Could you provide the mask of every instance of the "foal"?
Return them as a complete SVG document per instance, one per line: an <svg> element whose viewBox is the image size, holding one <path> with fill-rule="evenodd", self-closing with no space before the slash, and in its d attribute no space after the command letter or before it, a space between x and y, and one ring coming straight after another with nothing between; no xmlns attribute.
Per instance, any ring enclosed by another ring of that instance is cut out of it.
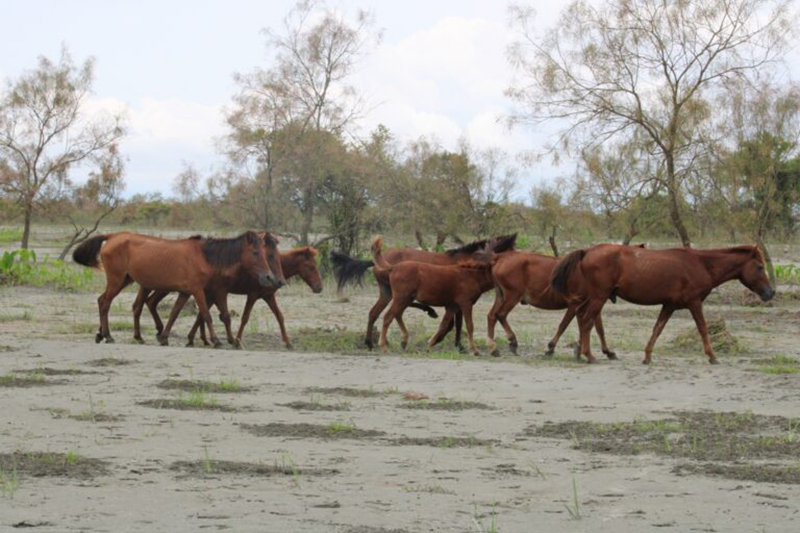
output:
<svg viewBox="0 0 800 533"><path fill-rule="evenodd" d="M582 353L590 363L594 362L589 342L589 333L607 299L619 297L638 305L662 305L661 310L645 350L644 364L650 364L655 343L674 310L689 308L702 339L705 352L711 364L718 363L709 340L707 326L702 309L703 301L714 288L728 281L736 279L766 302L776 294L765 272L763 255L756 245L707 250L684 248L661 250L651 250L607 244L573 252L565 257L554 271L551 280L552 289L579 307L578 313Z"/></svg>
<svg viewBox="0 0 800 533"><path fill-rule="evenodd" d="M429 341L427 347L431 348L443 339L452 324L455 315L459 310L463 315L471 351L478 357L480 354L474 342L472 308L482 294L493 287L490 262L482 263L471 261L462 264L445 266L411 261L404 261L391 266L382 256L382 239L378 235L373 242L372 249L376 275L388 275L392 297L391 304L383 319L383 325L380 336L380 345L383 350L387 350L387 333L392 321L396 319L403 335L402 348L407 346L409 334L402 320L403 311L415 301L431 306L442 306L446 308L446 312L435 335Z"/></svg>
<svg viewBox="0 0 800 533"><path fill-rule="evenodd" d="M496 323L499 320L507 336L510 350L516 355L518 346L517 337L507 321L508 314L520 303L546 310L567 310L559 325L554 337L548 343L545 357L551 357L560 338L576 314L576 308L569 305L567 299L550 288L550 277L558 262L558 258L538 254L513 251L509 251L497 255L492 267L492 274L496 288L496 299L488 315L488 326L487 330L489 350L494 357L500 355L494 339ZM617 359L616 354L608 348L600 315L598 313L595 328L600 339L603 353L610 359ZM579 346L576 346L575 355L580 358Z"/></svg>

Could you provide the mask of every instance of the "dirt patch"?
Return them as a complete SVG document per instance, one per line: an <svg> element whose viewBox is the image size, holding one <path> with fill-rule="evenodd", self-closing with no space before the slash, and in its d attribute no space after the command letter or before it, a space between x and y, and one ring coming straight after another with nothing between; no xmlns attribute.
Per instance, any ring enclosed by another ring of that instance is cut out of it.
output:
<svg viewBox="0 0 800 533"><path fill-rule="evenodd" d="M85 364L91 366L100 367L104 367L123 366L133 364L137 362L132 360L110 357L87 361Z"/></svg>
<svg viewBox="0 0 800 533"><path fill-rule="evenodd" d="M800 454L800 419L792 419L776 416L765 416L748 413L702 411L698 412L676 412L672 418L657 420L638 420L609 424L579 422L547 423L540 427L529 428L525 434L532 436L570 439L576 449L623 455L649 453L700 460L733 462L738 460L781 459L795 460Z"/></svg>
<svg viewBox="0 0 800 533"><path fill-rule="evenodd" d="M678 475L697 474L744 481L790 484L800 484L800 466L794 465L723 464L706 463L702 464L682 464L675 467L672 471Z"/></svg>
<svg viewBox="0 0 800 533"><path fill-rule="evenodd" d="M96 476L108 474L108 462L97 459L87 458L70 452L66 454L37 452L18 452L0 454L0 469L4 472L15 472L19 476L42 477L61 477L83 479L90 479Z"/></svg>
<svg viewBox="0 0 800 533"><path fill-rule="evenodd" d="M283 476L320 476L336 474L340 471L333 469L320 469L300 467L290 464L268 464L218 460L214 460L186 461L179 461L172 463L169 470L180 472L185 476L198 477L206 477L220 475L236 475L256 477Z"/></svg>
<svg viewBox="0 0 800 533"><path fill-rule="evenodd" d="M350 527L344 530L343 533L410 533L405 529L399 529L397 528L389 529L381 527L361 526L356 526L354 527Z"/></svg>
<svg viewBox="0 0 800 533"><path fill-rule="evenodd" d="M137 402L138 405L159 409L192 410L205 410L225 412L235 412L240 410L230 406L220 404L212 399L200 402L184 399L153 399L144 401Z"/></svg>
<svg viewBox="0 0 800 533"><path fill-rule="evenodd" d="M122 420L125 418L120 415L115 415L99 412L93 412L89 411L78 414L72 414L69 410L60 408L47 408L46 411L49 412L54 419L68 418L73 420L95 422L117 422Z"/></svg>
<svg viewBox="0 0 800 533"><path fill-rule="evenodd" d="M176 380L166 379L157 384L157 387L166 390L180 390L188 392L200 391L207 393L231 393L250 392L255 388L239 384L237 380L222 380L218 382L205 381L201 380Z"/></svg>
<svg viewBox="0 0 800 533"><path fill-rule="evenodd" d="M451 411L474 410L492 410L495 408L481 402L463 401L452 400L445 398L441 398L437 401L417 400L406 403L399 406L400 408L409 409L430 410Z"/></svg>
<svg viewBox="0 0 800 533"><path fill-rule="evenodd" d="M61 384L65 383L65 380L47 380L42 374L29 374L25 376L20 376L13 374L8 374L6 375L0 376L0 388L5 387L18 387L22 388L42 386L47 386Z"/></svg>
<svg viewBox="0 0 800 533"><path fill-rule="evenodd" d="M12 372L20 374L33 374L35 375L40 374L46 376L57 376L80 375L84 375L99 374L99 372L93 371L87 371L76 369L57 369L49 367L42 367L44 368L30 369L20 369L12 370Z"/></svg>
<svg viewBox="0 0 800 533"><path fill-rule="evenodd" d="M361 389L345 387L331 387L327 388L323 387L312 387L305 389L305 392L311 394L319 394L340 395L350 397L356 397L365 398L383 396L388 393L376 391L371 389Z"/></svg>
<svg viewBox="0 0 800 533"><path fill-rule="evenodd" d="M254 424L240 424L241 428L257 436L270 437L309 438L332 439L370 439L385 435L385 432L377 430L368 430L360 429L351 424L339 423L333 423L326 426L306 423L271 423L262 425Z"/></svg>
<svg viewBox="0 0 800 533"><path fill-rule="evenodd" d="M722 354L736 354L747 350L745 345L735 336L728 329L724 319L720 318L715 318L707 321L710 342L715 352ZM675 338L668 343L668 347L675 351L686 352L690 353L703 352L703 348L702 341L696 327L691 327L678 334Z"/></svg>
<svg viewBox="0 0 800 533"><path fill-rule="evenodd" d="M297 410L314 411L345 411L350 409L349 403L345 402L337 404L324 404L319 402L305 401L295 401L276 405Z"/></svg>
<svg viewBox="0 0 800 533"><path fill-rule="evenodd" d="M468 447L475 447L495 445L499 441L488 439L481 439L473 437L454 437L450 436L434 437L410 437L404 436L390 440L392 444L402 446L429 446L441 448Z"/></svg>

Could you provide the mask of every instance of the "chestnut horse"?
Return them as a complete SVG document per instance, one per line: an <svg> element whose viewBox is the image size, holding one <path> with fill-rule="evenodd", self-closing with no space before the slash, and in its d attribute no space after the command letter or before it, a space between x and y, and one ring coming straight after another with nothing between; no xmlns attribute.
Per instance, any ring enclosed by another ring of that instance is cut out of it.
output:
<svg viewBox="0 0 800 533"><path fill-rule="evenodd" d="M241 341L245 327L249 320L252 308L259 299L264 299L277 319L280 328L283 341L287 348L292 348L291 342L285 329L284 318L275 298L276 288L269 288L261 287L253 278L241 271L234 284L229 287L228 293L247 295L247 301L243 312L240 326L235 339L231 337L228 342L238 347L242 346ZM286 280L298 275L311 289L315 294L323 291L321 276L317 266L317 251L309 247L302 247L288 252L279 252L280 267ZM167 293L156 293L148 298L146 302L158 329L161 321L157 311L157 304ZM199 326L202 341L207 345L204 322L198 317L189 334L188 346L192 346L194 342L194 336ZM226 324L226 328L230 328L230 317L228 313L227 318L221 317Z"/></svg>
<svg viewBox="0 0 800 533"><path fill-rule="evenodd" d="M220 311L220 317L225 326L227 339L229 343L239 347L232 335L230 319L230 313L227 307L227 294L233 286L252 280L253 283L264 290L276 290L284 285L285 279L282 271L277 239L269 233L259 233L258 238L263 240L265 252L266 261L274 277L274 282L268 286L263 286L243 268L233 268L216 274L210 279L205 288L206 301L209 308L216 305ZM134 338L143 343L140 332L140 318L144 305L147 304L155 323L158 337L164 328L157 310L157 305L171 291L154 291L141 285L133 306L134 318ZM196 328L192 327L191 338ZM198 319L202 322L202 316L198 314Z"/></svg>
<svg viewBox="0 0 800 533"><path fill-rule="evenodd" d="M491 277L491 262L469 261L454 265L438 265L413 261L403 261L393 265L389 264L382 255L382 239L377 235L372 246L373 259L377 275L388 275L392 298L390 306L383 319L383 325L380 336L380 346L385 352L387 348L387 333L392 321L396 320L403 336L402 347L407 347L409 335L402 318L403 311L416 300L425 305L445 307L446 311L437 332L428 342L429 349L442 340L451 327L457 310L461 312L467 329L467 334L470 348L474 355L480 355L474 342L472 312L472 308L482 294L494 287Z"/></svg>
<svg viewBox="0 0 800 533"><path fill-rule="evenodd" d="M98 299L100 326L96 341L114 342L109 330L108 314L112 301L124 287L133 282L154 290L177 291L181 294L176 301L167 324L159 337L162 346L168 344L169 332L180 311L190 295L194 296L201 314L208 325L211 338L216 346L221 344L214 334L204 289L213 276L236 269L242 268L258 279L262 286L272 286L276 280L267 263L263 240L250 231L231 239L202 239L197 237L180 240L168 240L126 232L96 236L86 241L76 248L73 254L74 261L85 266L103 269L106 275L106 289Z"/></svg>
<svg viewBox="0 0 800 533"><path fill-rule="evenodd" d="M703 301L714 288L728 281L736 279L766 302L776 294L764 270L764 257L756 245L706 250L682 249L652 250L607 244L573 252L565 257L554 270L551 280L552 289L580 307L578 311L581 350L589 363L594 362L590 347L589 333L607 299L619 297L638 305L662 305L661 310L645 350L644 364L650 364L652 352L656 341L673 312L678 309L689 309L702 339L705 352L711 365L718 362L709 341L707 324L702 311Z"/></svg>
<svg viewBox="0 0 800 533"><path fill-rule="evenodd" d="M496 290L496 299L488 315L488 347L493 356L500 356L494 337L496 324L499 320L507 336L510 350L516 355L518 346L517 337L507 321L508 314L520 303L546 310L558 310L567 309L553 338L548 343L545 357L551 357L560 338L576 314L576 309L569 306L566 298L550 289L550 277L558 262L558 258L539 254L514 251L497 254L492 270ZM603 353L610 359L616 359L616 354L607 347L601 318L599 314L594 326L600 339ZM579 346L576 346L575 355L580 358Z"/></svg>
<svg viewBox="0 0 800 533"><path fill-rule="evenodd" d="M389 249L381 253L384 259L390 266L406 260L437 265L453 265L461 261L471 258L474 253L484 250L490 239L480 240L440 253L410 248ZM374 266L374 262L355 259L334 250L331 254L331 261L337 282L337 290L341 291L347 283L354 282L360 284L365 272ZM373 338L374 324L392 299L392 295L388 273L375 268L373 272L379 288L379 298L369 312L365 340L365 344L369 349L373 349ZM498 253L514 248L517 234L493 238L494 252ZM455 346L460 349L461 325L462 317L460 311L453 317L445 334L455 325L456 329ZM428 305L413 302L408 306L424 310L433 318L437 318L437 313Z"/></svg>

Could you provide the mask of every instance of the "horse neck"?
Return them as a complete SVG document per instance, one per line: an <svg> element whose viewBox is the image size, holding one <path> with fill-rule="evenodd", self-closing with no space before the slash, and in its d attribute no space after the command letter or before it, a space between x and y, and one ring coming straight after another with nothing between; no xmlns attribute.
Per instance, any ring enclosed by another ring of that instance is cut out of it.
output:
<svg viewBox="0 0 800 533"><path fill-rule="evenodd" d="M281 267L283 272L284 279L289 279L297 274L299 270L299 260L296 253L290 252L280 254Z"/></svg>
<svg viewBox="0 0 800 533"><path fill-rule="evenodd" d="M731 280L738 278L742 268L749 259L749 255L740 251L735 251L724 249L719 250L712 250L696 251L711 277L714 287Z"/></svg>

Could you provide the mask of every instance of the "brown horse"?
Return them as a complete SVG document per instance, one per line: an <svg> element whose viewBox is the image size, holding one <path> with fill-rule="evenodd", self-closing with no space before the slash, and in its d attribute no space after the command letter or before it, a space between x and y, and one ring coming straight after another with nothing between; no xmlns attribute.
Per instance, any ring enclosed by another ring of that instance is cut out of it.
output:
<svg viewBox="0 0 800 533"><path fill-rule="evenodd" d="M567 309L553 338L548 343L545 357L551 357L560 338L576 314L576 308L569 306L566 298L550 289L550 277L559 260L545 255L513 251L509 251L496 255L492 269L492 273L496 289L496 299L488 315L488 347L493 356L500 356L494 337L496 324L499 319L507 336L510 350L516 355L518 346L517 337L507 321L508 314L520 303L546 310L558 310ZM616 359L615 353L609 349L606 343L601 317L598 315L595 325L602 347L602 351L610 359ZM575 355L580 358L580 348L576 346Z"/></svg>
<svg viewBox="0 0 800 533"><path fill-rule="evenodd" d="M249 320L252 308L259 299L264 299L277 319L285 346L291 350L292 345L285 328L284 318L275 298L276 289L260 287L249 275L242 273L235 284L230 288L229 292L235 294L247 294L247 301L242 316L240 327L233 344L240 347L244 330ZM285 279L289 279L298 275L315 293L320 293L323 289L321 275L317 266L317 251L309 247L303 247L284 253L280 253L280 264ZM204 344L208 345L205 335L204 322L198 317L189 334L189 346L194 345L194 336L199 326L201 338ZM160 322L157 310L158 299L155 294L148 299L147 304L156 323Z"/></svg>
<svg viewBox="0 0 800 533"><path fill-rule="evenodd" d="M711 364L718 362L710 344L707 325L702 310L702 302L714 288L728 281L737 279L764 301L770 300L775 293L764 270L764 257L756 245L707 250L696 250L685 248L662 250L651 250L607 244L573 252L565 257L554 270L551 280L552 289L580 307L578 311L581 350L589 363L594 362L589 343L589 331L599 315L606 300L618 297L638 305L662 305L661 311L645 350L644 364L649 364L656 340L674 311L686 308L691 312L703 342L704 350Z"/></svg>
<svg viewBox="0 0 800 533"><path fill-rule="evenodd" d="M381 253L384 259L390 266L405 261L412 261L436 265L454 265L461 261L470 259L474 253L484 250L490 239L480 240L440 253L410 248L389 249ZM360 284L365 272L375 265L374 261L357 260L334 250L331 254L331 261L337 282L337 290L341 291L347 283L354 282ZM369 312L365 340L365 344L369 349L373 349L373 338L374 324L393 298L387 272L374 268L373 272L379 288L379 298ZM492 240L496 254L514 248L517 234L493 238ZM455 346L460 349L462 315L459 310L450 322L445 335L455 325L456 331ZM433 318L437 318L437 313L428 305L413 302L408 306L424 310Z"/></svg>
<svg viewBox="0 0 800 533"><path fill-rule="evenodd" d="M216 305L220 311L220 317L226 329L227 342L239 348L240 344L233 336L231 328L230 313L227 306L227 293L247 287L256 286L253 290L274 291L283 286L285 282L277 239L269 233L259 233L258 236L264 241L266 261L275 277L275 282L270 286L263 286L243 268L233 269L214 275L209 281L205 288L206 301L209 308ZM140 318L144 305L147 305L156 325L157 335L163 331L163 325L157 310L158 303L168 295L170 291L152 291L145 287L140 287L139 292L133 305L134 317L134 338L141 342L140 327ZM198 324L195 324L189 334L190 342L190 347ZM202 315L198 315L197 321L203 323Z"/></svg>
<svg viewBox="0 0 800 533"><path fill-rule="evenodd" d="M73 259L79 264L104 270L106 275L106 289L98 299L100 326L96 341L114 342L109 330L108 314L112 301L124 287L134 281L153 290L176 291L180 293L166 327L158 338L162 345L167 345L170 330L180 311L190 295L194 296L201 314L208 325L211 338L215 345L221 344L214 334L204 292L205 287L214 275L241 268L251 273L264 286L272 286L276 280L266 261L263 239L253 232L247 232L233 239L206 239L194 238L179 240L168 240L124 232L115 234L100 235L87 240L74 250Z"/></svg>
<svg viewBox="0 0 800 533"><path fill-rule="evenodd" d="M482 294L494 287L491 277L491 263L471 261L455 265L438 265L413 261L403 261L391 266L382 256L382 240L379 235L373 242L372 250L376 273L388 276L392 296L391 305L384 316L380 339L380 346L385 352L387 348L387 333L392 321L396 320L403 336L402 347L407 347L409 335L402 319L402 314L407 307L416 300L428 306L444 306L446 310L438 331L428 342L429 349L442 340L451 327L456 311L461 311L466 325L470 348L474 355L480 355L474 342L472 312L472 308Z"/></svg>

